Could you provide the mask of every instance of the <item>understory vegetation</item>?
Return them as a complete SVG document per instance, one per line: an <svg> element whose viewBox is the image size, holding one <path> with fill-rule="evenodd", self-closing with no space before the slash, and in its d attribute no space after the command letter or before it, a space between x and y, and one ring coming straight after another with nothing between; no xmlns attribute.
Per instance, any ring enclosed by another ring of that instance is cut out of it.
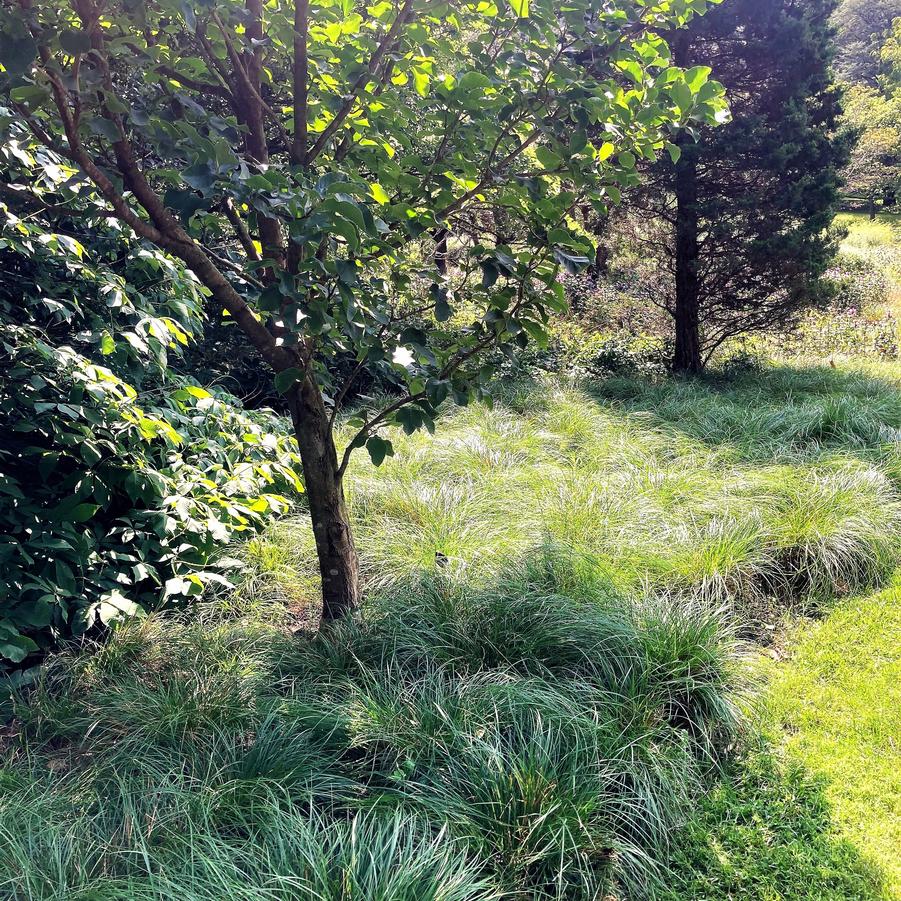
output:
<svg viewBox="0 0 901 901"><path fill-rule="evenodd" d="M596 898L615 887L642 896L656 885L669 835L714 754L736 731L735 640L715 612L696 603L630 605L610 595L604 582L562 583L566 560L538 554L531 563L504 573L480 590L435 577L378 594L362 622L346 621L327 634L293 637L278 625L278 612L258 602L242 610L213 607L191 620L161 615L123 626L96 653L59 660L45 671L17 720L19 750L0 781L0 889L11 897L240 898L480 899L493 897Z"/></svg>
<svg viewBox="0 0 901 901"><path fill-rule="evenodd" d="M646 896L679 878L722 895L721 883L758 884L757 870L735 872L702 856L709 832L688 816L726 748L749 741L741 712L750 674L746 638L766 635L788 603L824 601L875 584L888 575L897 557L901 511L895 488L901 407L890 370L853 371L776 369L731 381L652 385L638 380L610 380L595 392L554 384L515 385L493 409L474 407L448 417L438 437L396 437L397 455L380 468L357 464L351 501L371 596L364 618L313 636L304 626L317 571L303 524L283 521L246 547L251 572L241 590L210 601L192 615L163 613L121 625L104 645L54 659L14 709L0 788L0 890L11 898L344 898L585 898ZM744 803L767 809L783 868L833 894L784 894L788 897L863 897L872 880L849 844L818 837L812 852L797 824L816 837L827 809L810 777L760 751L701 808L709 826ZM723 838L744 861L763 840L756 815ZM670 854L675 829L687 820L691 843ZM784 893L782 869L767 883ZM821 850L835 866L822 872Z"/></svg>
<svg viewBox="0 0 901 901"><path fill-rule="evenodd" d="M133 2L0 0L0 901L901 901L901 220L895 215L901 186L901 0L226 0Z"/></svg>
<svg viewBox="0 0 901 901"><path fill-rule="evenodd" d="M280 519L242 547L244 573L236 588L210 587L196 606L127 619L98 641L83 639L25 673L0 706L0 899L208 900L441 901L624 899L859 899L879 901L900 898L899 673L898 565L901 548L901 368L885 358L791 357L786 351L771 362L743 362L688 381L627 370L595 382L535 367L500 386L494 403L444 412L437 434L392 432L393 452L379 467L357 456L348 475L349 503L368 596L362 614L316 630L317 562L304 512Z"/></svg>

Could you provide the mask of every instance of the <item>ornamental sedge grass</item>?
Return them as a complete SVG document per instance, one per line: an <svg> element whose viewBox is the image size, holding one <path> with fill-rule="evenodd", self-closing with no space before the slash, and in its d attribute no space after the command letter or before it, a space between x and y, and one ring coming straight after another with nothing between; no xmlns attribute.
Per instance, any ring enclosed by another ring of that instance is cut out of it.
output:
<svg viewBox="0 0 901 901"><path fill-rule="evenodd" d="M767 604L823 601L880 581L897 561L900 521L895 386L878 374L772 370L752 381L651 384L620 379L593 393L558 383L510 385L495 408L474 407L446 414L437 437L395 435L396 455L377 470L358 457L348 487L369 593L364 615L318 633L288 629L317 589L306 522L283 521L243 549L251 571L239 587L188 612L157 614L119 626L101 647L58 656L15 702L15 727L0 774L0 899L272 899L478 901L497 898L549 901L652 896L665 881L673 831L685 819L721 752L741 734L745 675L736 628Z"/></svg>
<svg viewBox="0 0 901 901"><path fill-rule="evenodd" d="M553 576L569 564L549 550L528 567L508 567L494 583L476 589L439 576L373 597L362 620L342 622L331 632L295 637L219 606L194 619L168 614L122 625L99 652L58 658L18 707L19 743L0 780L0 897L54 898L204 897L369 899L596 898L609 889L645 894L660 880L668 839L708 758L737 732L737 645L723 621L699 605L638 608L585 579L566 594Z"/></svg>

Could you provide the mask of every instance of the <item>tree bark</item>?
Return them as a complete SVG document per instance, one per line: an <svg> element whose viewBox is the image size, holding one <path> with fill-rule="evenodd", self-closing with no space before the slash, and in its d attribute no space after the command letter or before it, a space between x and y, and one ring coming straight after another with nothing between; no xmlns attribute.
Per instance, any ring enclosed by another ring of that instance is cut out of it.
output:
<svg viewBox="0 0 901 901"><path fill-rule="evenodd" d="M673 361L673 370L678 373L693 374L701 371L703 367L700 336L700 316L698 264L700 251L697 203L698 197L697 168L693 146L689 139L680 142L682 155L676 165L675 193L676 197L675 256L676 272L675 285L676 291L674 315L675 323L675 345Z"/></svg>
<svg viewBox="0 0 901 901"><path fill-rule="evenodd" d="M698 199L697 145L691 135L683 132L676 141L681 153L675 165L676 222L675 227L675 343L672 367L675 373L692 374L702 371L703 366L700 337L700 282L698 271L700 253ZM675 34L672 43L675 64L685 68L693 65L690 32L684 30Z"/></svg>
<svg viewBox="0 0 901 901"><path fill-rule="evenodd" d="M354 612L360 606L359 562L350 525L336 450L330 426L330 420L320 390L309 375L293 392L289 398L293 425L301 456L305 478L305 486L311 517L322 581L322 621L333 621Z"/></svg>

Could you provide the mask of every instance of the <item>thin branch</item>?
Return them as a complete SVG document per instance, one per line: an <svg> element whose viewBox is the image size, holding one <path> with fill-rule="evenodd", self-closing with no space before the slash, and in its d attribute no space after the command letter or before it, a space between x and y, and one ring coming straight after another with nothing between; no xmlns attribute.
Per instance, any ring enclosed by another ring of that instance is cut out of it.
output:
<svg viewBox="0 0 901 901"><path fill-rule="evenodd" d="M235 208L231 198L226 198L223 205L225 214L231 224L237 238L239 242L242 246L249 259L258 262L260 259L260 255L246 226L239 213Z"/></svg>
<svg viewBox="0 0 901 901"><path fill-rule="evenodd" d="M388 31L372 55L366 70L359 76L338 112L313 145L306 159L307 166L312 163L335 133L342 125L352 110L362 90L379 68L382 59L390 46L411 17L413 0L404 0L404 4Z"/></svg>
<svg viewBox="0 0 901 901"><path fill-rule="evenodd" d="M364 424L345 449L338 472L339 479L344 475L354 449L359 446L371 435L372 431L385 421L390 415L403 407L426 398L426 391L421 391L414 393L408 393L368 420ZM498 340L498 334L490 333L472 347L454 357L438 374L438 379L443 380L454 373L465 362Z"/></svg>
<svg viewBox="0 0 901 901"><path fill-rule="evenodd" d="M295 0L293 51L293 108L294 134L290 152L293 163L301 166L306 165L308 122L308 40L309 18L309 0Z"/></svg>
<svg viewBox="0 0 901 901"><path fill-rule="evenodd" d="M285 147L291 149L292 143L281 121L281 117L275 113L262 97L260 93L252 82L246 69L217 12L213 11L212 17L222 34L229 56L243 86L248 93L260 106L263 111L273 122ZM257 162L266 163L266 159L258 159Z"/></svg>
<svg viewBox="0 0 901 901"><path fill-rule="evenodd" d="M519 156L540 137L542 131L536 127L520 144L496 165L489 165L475 187L468 191L436 213L435 218L440 219L446 217L457 210L486 188L494 175Z"/></svg>
<svg viewBox="0 0 901 901"><path fill-rule="evenodd" d="M159 73L199 93L212 94L232 101L232 94L229 88L221 84L216 84L197 80L180 72L176 69L168 65L159 65L155 67Z"/></svg>

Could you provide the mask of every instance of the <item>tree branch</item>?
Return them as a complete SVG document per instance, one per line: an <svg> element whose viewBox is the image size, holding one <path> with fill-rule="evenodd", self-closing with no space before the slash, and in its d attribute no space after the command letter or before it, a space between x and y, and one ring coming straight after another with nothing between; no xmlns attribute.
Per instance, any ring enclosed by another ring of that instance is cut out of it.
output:
<svg viewBox="0 0 901 901"><path fill-rule="evenodd" d="M308 62L309 0L295 0L293 51L293 111L294 133L290 154L292 161L297 165L305 166L307 152L308 80L309 75Z"/></svg>
<svg viewBox="0 0 901 901"><path fill-rule="evenodd" d="M358 77L345 101L335 116L313 145L306 159L306 164L310 165L347 118L363 89L377 70L386 52L411 17L413 0L404 0L404 4L388 31L374 52L365 71Z"/></svg>
<svg viewBox="0 0 901 901"><path fill-rule="evenodd" d="M233 100L231 92L229 88L223 85L200 81L185 75L169 65L159 65L155 67L159 73L182 84L187 87L200 93L212 94L229 100Z"/></svg>

